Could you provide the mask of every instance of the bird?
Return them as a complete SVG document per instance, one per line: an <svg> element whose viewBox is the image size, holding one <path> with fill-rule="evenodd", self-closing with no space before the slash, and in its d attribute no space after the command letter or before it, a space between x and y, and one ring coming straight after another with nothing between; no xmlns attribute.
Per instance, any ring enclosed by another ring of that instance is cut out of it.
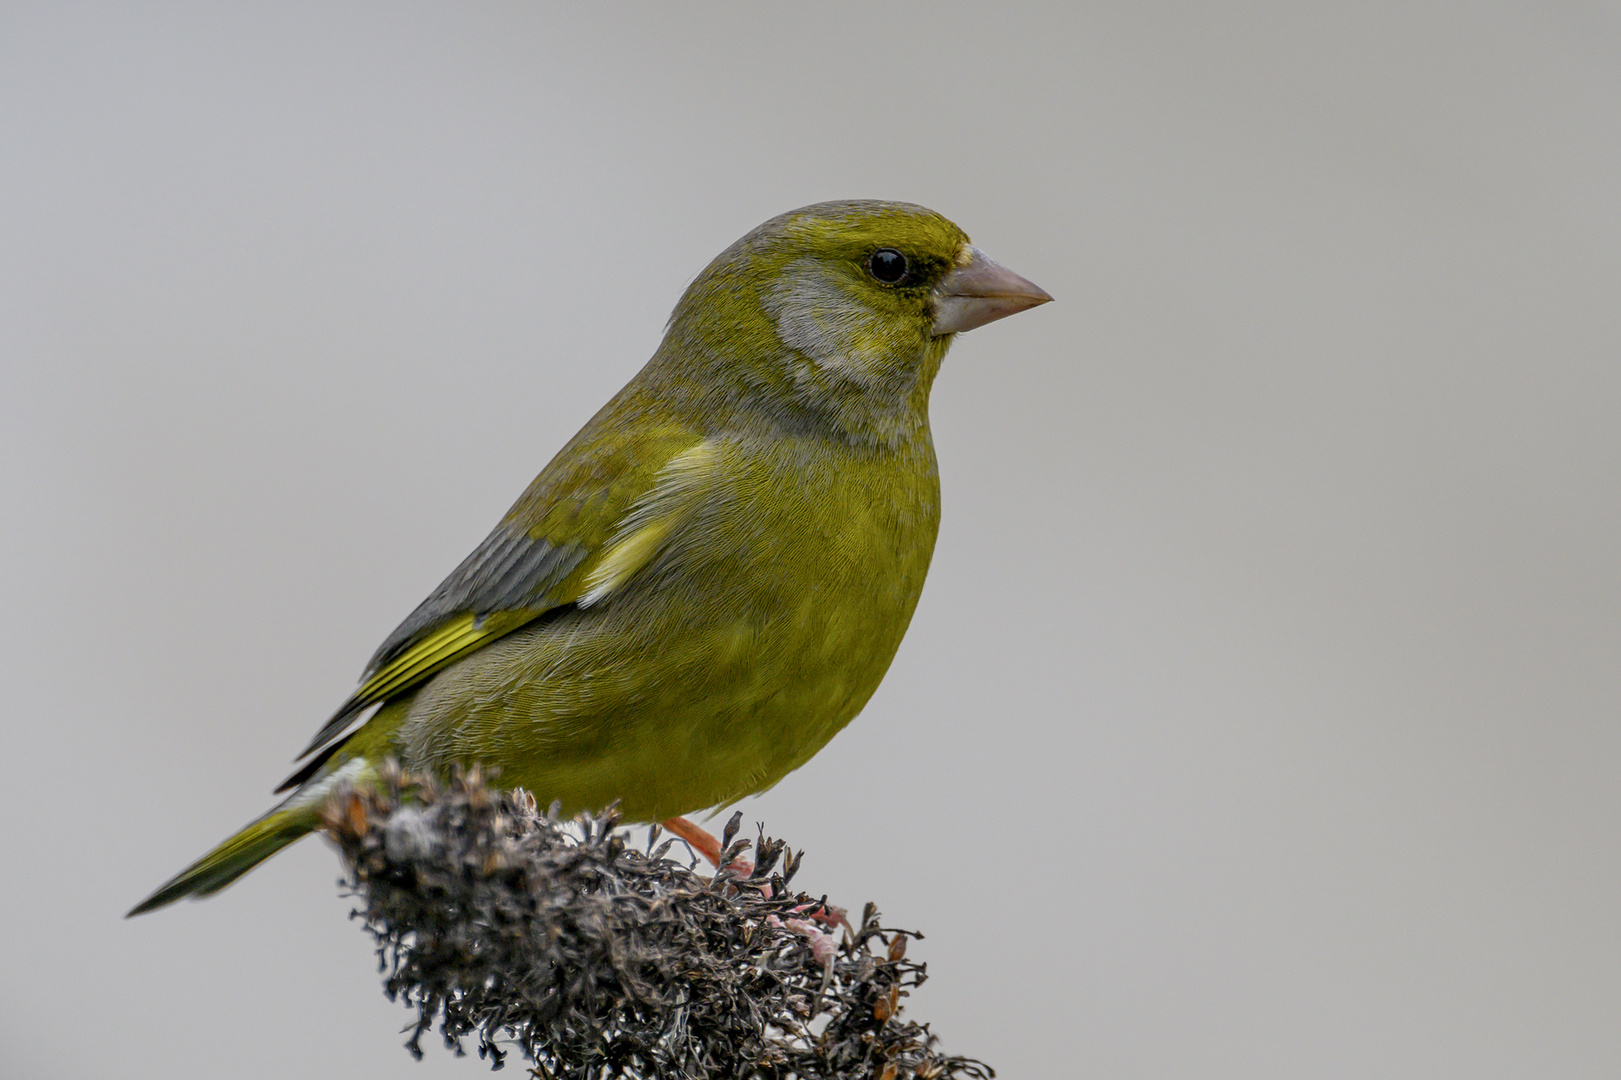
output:
<svg viewBox="0 0 1621 1080"><path fill-rule="evenodd" d="M683 291L653 357L554 457L473 552L380 644L351 693L298 757L303 763L276 791L286 799L170 879L129 912L131 916L218 891L321 824L321 807L339 786L375 780L386 761L435 777L476 766L568 813L617 805L621 820L694 827L682 817L764 791L815 754L864 707L890 665L918 603L940 524L940 486L927 409L931 386L955 335L1052 300L1050 294L991 259L945 216L909 202L846 200L814 204L770 218L725 249Z"/></svg>

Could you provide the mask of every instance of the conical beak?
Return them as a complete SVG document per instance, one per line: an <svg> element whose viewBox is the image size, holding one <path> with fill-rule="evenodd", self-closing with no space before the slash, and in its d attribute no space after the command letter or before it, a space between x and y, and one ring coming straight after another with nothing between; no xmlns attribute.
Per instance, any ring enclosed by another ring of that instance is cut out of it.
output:
<svg viewBox="0 0 1621 1080"><path fill-rule="evenodd" d="M969 259L942 278L933 291L935 315L932 330L934 336L967 331L1052 300L1049 294L1031 282L995 262L976 247L968 245L963 252Z"/></svg>

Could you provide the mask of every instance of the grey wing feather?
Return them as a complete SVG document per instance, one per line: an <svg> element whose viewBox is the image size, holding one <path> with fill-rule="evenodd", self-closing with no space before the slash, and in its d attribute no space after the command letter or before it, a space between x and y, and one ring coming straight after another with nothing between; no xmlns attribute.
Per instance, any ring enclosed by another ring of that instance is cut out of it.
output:
<svg viewBox="0 0 1621 1080"><path fill-rule="evenodd" d="M366 670L368 674L397 656L420 634L454 615L470 613L480 617L499 611L549 607L545 593L569 575L587 554L587 548L572 544L555 545L502 523L392 632L369 661Z"/></svg>
<svg viewBox="0 0 1621 1080"><path fill-rule="evenodd" d="M480 617L503 611L533 610L537 617L553 605L546 594L571 573L589 551L575 544L555 545L502 523L393 631L369 661L363 679L402 653L421 635L450 617L468 613ZM331 745L353 718L378 700L356 693L322 727L299 757L304 758ZM302 782L309 770L308 766L277 790Z"/></svg>

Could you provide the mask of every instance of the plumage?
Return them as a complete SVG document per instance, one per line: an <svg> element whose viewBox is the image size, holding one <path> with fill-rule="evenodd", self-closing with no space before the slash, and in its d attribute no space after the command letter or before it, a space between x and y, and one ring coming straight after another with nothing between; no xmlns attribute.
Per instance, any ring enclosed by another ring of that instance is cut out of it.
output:
<svg viewBox="0 0 1621 1080"><path fill-rule="evenodd" d="M653 821L719 805L768 788L819 750L869 700L901 642L923 586L940 518L939 487L927 415L927 395L954 333L1051 299L1038 288L989 261L945 218L909 203L822 203L768 220L727 249L685 290L654 358L551 461L479 547L383 642L356 691L318 732L283 804L163 887L135 911L217 889L317 823L319 803L338 777L364 779L386 756L437 774L474 761L570 812L618 802L627 821Z"/></svg>

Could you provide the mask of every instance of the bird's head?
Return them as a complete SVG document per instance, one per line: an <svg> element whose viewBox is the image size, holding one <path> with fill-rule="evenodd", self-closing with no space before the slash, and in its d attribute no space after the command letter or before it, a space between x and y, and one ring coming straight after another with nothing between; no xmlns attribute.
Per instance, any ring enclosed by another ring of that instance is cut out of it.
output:
<svg viewBox="0 0 1621 1080"><path fill-rule="evenodd" d="M895 441L925 426L928 390L953 335L1052 299L1043 290L985 257L956 225L933 211L913 204L862 200L815 204L775 217L751 231L715 259L687 290L674 312L658 363L685 382L701 381L712 396L724 386L748 408L765 410L776 419L814 418L859 441Z"/></svg>

